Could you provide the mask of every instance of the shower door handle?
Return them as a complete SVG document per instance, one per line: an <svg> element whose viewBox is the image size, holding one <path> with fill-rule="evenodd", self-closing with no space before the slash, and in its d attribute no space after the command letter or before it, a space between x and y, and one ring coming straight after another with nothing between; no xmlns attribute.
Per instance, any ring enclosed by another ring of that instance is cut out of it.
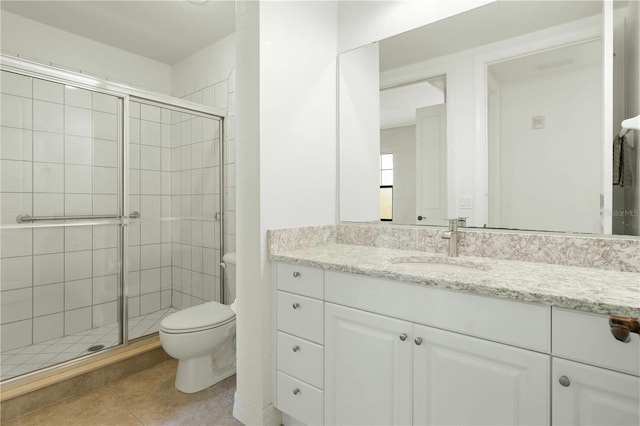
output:
<svg viewBox="0 0 640 426"><path fill-rule="evenodd" d="M127 216L111 215L80 215L58 216L42 216L18 215L16 219L17 223L30 223L42 221L53 221L76 220L92 220L115 219L124 219L122 218L139 219L141 216L140 212L134 211Z"/></svg>

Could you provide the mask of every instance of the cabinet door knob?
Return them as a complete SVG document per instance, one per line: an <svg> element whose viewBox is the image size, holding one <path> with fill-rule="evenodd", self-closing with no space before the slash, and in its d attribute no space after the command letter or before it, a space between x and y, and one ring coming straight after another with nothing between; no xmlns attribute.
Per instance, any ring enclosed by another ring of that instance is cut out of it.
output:
<svg viewBox="0 0 640 426"><path fill-rule="evenodd" d="M559 378L559 382L562 386L567 387L571 386L570 385L570 381L568 377L563 375Z"/></svg>
<svg viewBox="0 0 640 426"><path fill-rule="evenodd" d="M292 347L293 352L297 352L300 351L300 347L299 345L295 345L294 347L293 345L293 349Z"/></svg>
<svg viewBox="0 0 640 426"><path fill-rule="evenodd" d="M420 337L419 337L414 340L414 341L416 345L421 345L423 341L424 340Z"/></svg>
<svg viewBox="0 0 640 426"><path fill-rule="evenodd" d="M296 278L300 277L301 275L301 273L297 271L293 272L293 277Z"/></svg>
<svg viewBox="0 0 640 426"><path fill-rule="evenodd" d="M407 338L408 337L406 333L404 333L399 336L399 337L401 341L405 341Z"/></svg>
<svg viewBox="0 0 640 426"><path fill-rule="evenodd" d="M299 309L301 307L300 303L296 302L297 303L293 303L292 307L294 308L292 309Z"/></svg>
<svg viewBox="0 0 640 426"><path fill-rule="evenodd" d="M293 389L293 394L295 395L299 395L301 392L302 391L298 388L294 388L296 389Z"/></svg>

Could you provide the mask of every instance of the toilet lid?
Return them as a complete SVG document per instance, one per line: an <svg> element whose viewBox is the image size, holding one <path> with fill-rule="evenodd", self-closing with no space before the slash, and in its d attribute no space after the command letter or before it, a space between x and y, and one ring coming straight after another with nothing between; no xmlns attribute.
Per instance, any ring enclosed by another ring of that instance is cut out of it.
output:
<svg viewBox="0 0 640 426"><path fill-rule="evenodd" d="M161 329L171 332L182 331L180 332L196 331L211 328L226 323L235 318L235 314L228 305L223 305L217 302L209 302L204 304L185 309L172 314L163 319L160 325Z"/></svg>

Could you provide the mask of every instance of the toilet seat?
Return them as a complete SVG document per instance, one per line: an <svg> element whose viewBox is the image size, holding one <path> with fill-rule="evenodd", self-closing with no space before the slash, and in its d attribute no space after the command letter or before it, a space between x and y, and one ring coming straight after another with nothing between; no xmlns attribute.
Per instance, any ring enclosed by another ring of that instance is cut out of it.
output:
<svg viewBox="0 0 640 426"><path fill-rule="evenodd" d="M209 302L204 304L196 306L171 314L162 320L160 326L160 331L171 334L197 332L219 327L235 320L235 314L229 306L221 304L217 302Z"/></svg>

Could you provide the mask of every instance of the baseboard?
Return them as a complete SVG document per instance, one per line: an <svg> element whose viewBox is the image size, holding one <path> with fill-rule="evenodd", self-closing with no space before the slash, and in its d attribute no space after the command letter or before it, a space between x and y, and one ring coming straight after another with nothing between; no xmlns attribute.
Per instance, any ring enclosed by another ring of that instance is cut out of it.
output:
<svg viewBox="0 0 640 426"><path fill-rule="evenodd" d="M281 412L271 404L264 408L257 405L245 398L236 391L234 397L233 416L238 420L245 425L280 426L282 418L281 416Z"/></svg>

